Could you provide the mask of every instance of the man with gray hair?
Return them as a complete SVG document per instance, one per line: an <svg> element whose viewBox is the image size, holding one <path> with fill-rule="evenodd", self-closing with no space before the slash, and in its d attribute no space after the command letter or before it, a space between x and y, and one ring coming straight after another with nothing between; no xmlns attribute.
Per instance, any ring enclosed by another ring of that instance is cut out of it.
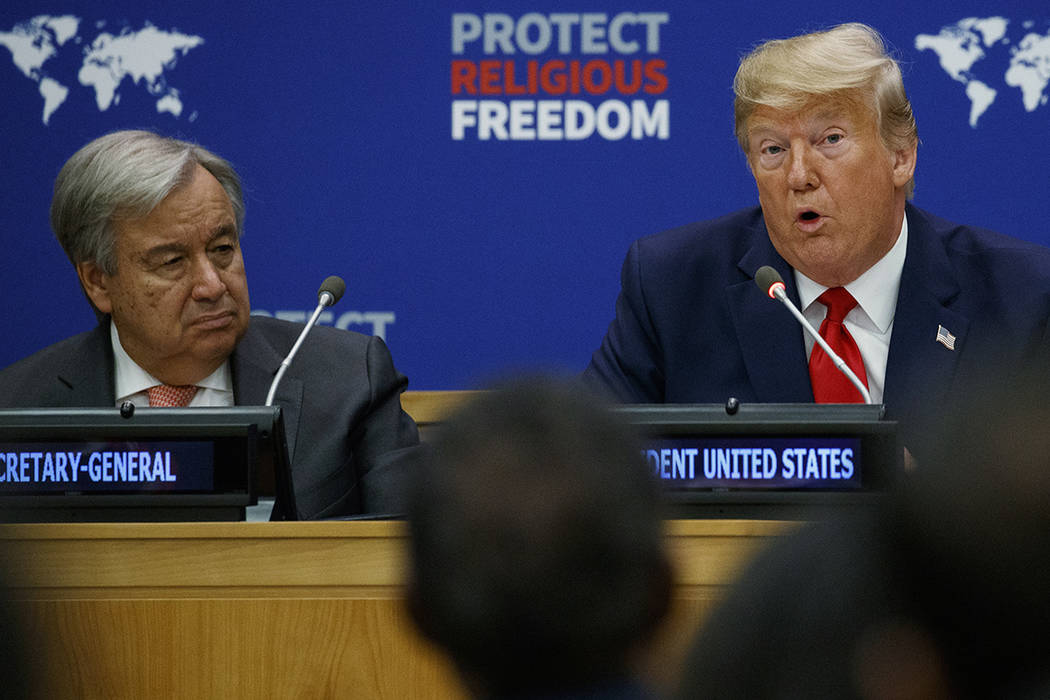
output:
<svg viewBox="0 0 1050 700"><path fill-rule="evenodd" d="M757 186L759 206L637 240L626 257L615 318L584 375L584 381L622 401L644 403L740 402L861 402L862 394L784 308L755 286L756 270L769 265L782 276L787 294L866 386L873 402L885 404L887 417L899 421L903 443L915 454L936 426L938 407L967 394L970 383L1000 366L1050 352L1050 249L984 230L950 223L910 204L919 138L899 67L874 29L856 23L760 45L742 59L735 80L735 132Z"/></svg>
<svg viewBox="0 0 1050 700"><path fill-rule="evenodd" d="M239 179L230 163L197 145L143 131L118 131L91 141L68 160L56 179L50 217L54 232L73 264L84 291L100 319L99 327L48 347L0 372L0 407L118 406L128 401L141 406L219 406L263 404L278 368L300 333L302 325L250 316L249 297L240 244L245 212ZM330 328L317 328L302 348L274 400L284 412L296 505L301 518L324 518L368 512L399 512L402 481L419 445L416 426L399 404L407 379L396 371L382 339Z"/></svg>

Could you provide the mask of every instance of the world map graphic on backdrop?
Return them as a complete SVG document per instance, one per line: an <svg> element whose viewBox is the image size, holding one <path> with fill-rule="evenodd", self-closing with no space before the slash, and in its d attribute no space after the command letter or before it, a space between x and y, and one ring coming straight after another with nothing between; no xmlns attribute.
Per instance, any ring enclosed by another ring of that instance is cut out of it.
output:
<svg viewBox="0 0 1050 700"><path fill-rule="evenodd" d="M1025 110L1032 113L1050 100L1050 27L1041 35L1033 21L1015 22L999 16L984 18L969 17L942 28L938 34L921 34L915 37L915 49L930 50L937 54L942 68L949 77L963 84L971 105L969 124L976 129L980 118L993 104L1003 86L1019 89ZM991 53L992 61L986 60Z"/></svg>
<svg viewBox="0 0 1050 700"><path fill-rule="evenodd" d="M906 14L891 3L765 0L731 3L661 0L655 3L450 1L414 3L253 3L246 0L173 2L0 0L0 230L6 234L0 368L93 325L95 319L48 224L54 178L69 155L100 134L131 127L201 143L230 159L244 176L251 215L246 253L254 314L304 322L313 310L309 295L323 277L339 273L351 283L347 297L318 322L383 337L414 390L470 389L519 369L582 371L613 319L625 252L637 238L757 203L753 179L732 133L732 81L742 53L759 42L858 18L876 27L899 56L923 135L918 205L947 218L1050 246L1049 165L1037 147L1050 136L1050 3L1046 0L911 3Z"/></svg>
<svg viewBox="0 0 1050 700"><path fill-rule="evenodd" d="M0 31L0 44L10 51L14 66L27 78L36 83L43 102L42 121L46 125L56 110L65 102L73 82L92 89L100 112L120 102L120 88L126 78L136 85L141 83L156 99L156 110L179 118L185 108L178 89L169 85L166 75L188 51L204 43L204 38L161 29L148 22L140 29L124 26L115 34L105 30L106 21L96 22L97 33L88 44L80 31L82 19L72 15L40 15L15 25L10 31ZM980 118L994 103L1004 88L1018 89L1025 111L1032 112L1050 101L1050 27L1038 28L1033 20L1018 21L998 16L965 18L941 28L937 34L918 34L914 43L916 50L934 52L947 76L963 85L971 106L968 123L975 129ZM55 75L49 69L58 53L79 50L82 54L74 76Z"/></svg>
<svg viewBox="0 0 1050 700"><path fill-rule="evenodd" d="M46 126L54 113L66 100L74 80L84 87L93 89L98 110L105 111L120 101L121 84L128 78L135 85L142 83L148 92L156 97L156 111L180 117L184 108L179 90L169 85L165 73L176 65L179 58L204 42L204 38L160 29L148 22L139 30L124 25L116 35L105 30L105 21L95 23L96 35L88 44L80 33L81 18L71 15L54 16L40 15L16 25L9 31L0 31L0 44L10 50L14 65L24 76L36 83L43 101L42 121ZM60 52L76 51L81 46L82 55L78 65L72 69L77 75L54 75L49 69Z"/></svg>

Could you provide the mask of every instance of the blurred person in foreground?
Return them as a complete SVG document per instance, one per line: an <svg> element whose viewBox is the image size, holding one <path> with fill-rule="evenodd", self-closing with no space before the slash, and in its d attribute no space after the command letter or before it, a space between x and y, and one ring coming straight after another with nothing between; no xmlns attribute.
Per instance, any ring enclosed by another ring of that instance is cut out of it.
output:
<svg viewBox="0 0 1050 700"><path fill-rule="evenodd" d="M53 345L0 371L0 407L60 407L119 406L128 401L140 406L208 406L263 405L277 369L302 330L302 325L250 315L248 288L241 247L245 210L239 177L229 162L197 145L143 131L117 131L89 142L68 160L57 177L51 207L51 227L76 270L81 285L100 320L98 327ZM313 330L284 378L274 402L283 409L296 505L301 519L402 511L403 482L418 450L418 429L399 403L408 380L396 370L382 339L321 326Z"/></svg>
<svg viewBox="0 0 1050 700"><path fill-rule="evenodd" d="M625 260L615 318L583 377L588 385L628 403L723 403L732 396L743 402L860 403L861 395L787 310L755 286L756 271L766 265L778 270L790 298L866 385L874 403L885 404L887 418L899 421L903 443L921 462L923 445L939 419L939 407L972 396L971 384L998 368L1050 353L1050 248L939 218L911 204L919 134L898 65L874 28L854 23L787 39L764 42L742 59L735 78L735 134L756 183L759 206L640 239L633 244Z"/></svg>
<svg viewBox="0 0 1050 700"><path fill-rule="evenodd" d="M880 509L808 526L769 547L735 583L724 600L704 622L686 664L681 699L713 700L832 699L882 700L959 699L1028 700L1050 697L1050 442L1050 377L1044 364L990 378L970 400L942 411L944 425L929 456Z"/></svg>
<svg viewBox="0 0 1050 700"><path fill-rule="evenodd" d="M653 698L631 667L669 606L671 568L664 548L660 492L631 437L631 429L617 421L607 409L546 380L518 381L473 400L443 425L410 499L411 561L407 598L413 616L423 633L448 653L472 694L484 698Z"/></svg>

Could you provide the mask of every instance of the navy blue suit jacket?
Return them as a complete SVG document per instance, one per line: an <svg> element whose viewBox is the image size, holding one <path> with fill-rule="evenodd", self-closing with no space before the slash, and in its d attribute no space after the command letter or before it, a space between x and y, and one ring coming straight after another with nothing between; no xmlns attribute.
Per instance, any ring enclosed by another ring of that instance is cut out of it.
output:
<svg viewBox="0 0 1050 700"><path fill-rule="evenodd" d="M327 327L315 327L285 374L273 401L282 408L292 468L292 484L299 516L306 520L369 513L391 514L403 512L403 492L419 454L418 432L414 421L401 409L400 398L408 380L395 369L389 351L381 339ZM114 364L108 321L91 330L55 344L0 371L0 407L51 407L114 406ZM302 325L253 315L247 331L230 357L236 405L263 405L277 369L302 330Z"/></svg>
<svg viewBox="0 0 1050 700"><path fill-rule="evenodd" d="M625 403L723 403L731 396L743 402L813 402L802 328L783 305L769 298L754 283L754 273L766 264L781 272L790 299L799 304L793 271L769 241L761 209L756 207L640 239L632 245L622 269L622 289L616 305L616 317L583 376L586 383ZM966 383L1050 354L1050 249L989 231L953 224L908 204L906 211L909 228L908 244L892 330L883 400L888 418L900 421L902 441L913 450L934 424L943 401L967 400ZM935 340L940 325L956 337L954 351Z"/></svg>

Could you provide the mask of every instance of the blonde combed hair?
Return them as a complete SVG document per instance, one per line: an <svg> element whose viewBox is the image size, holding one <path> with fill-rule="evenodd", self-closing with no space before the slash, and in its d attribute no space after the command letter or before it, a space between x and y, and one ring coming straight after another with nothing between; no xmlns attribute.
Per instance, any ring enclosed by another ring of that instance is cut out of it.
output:
<svg viewBox="0 0 1050 700"><path fill-rule="evenodd" d="M880 35L871 27L858 23L847 23L823 31L762 43L742 59L734 80L735 101L734 106L735 134L742 149L747 152L749 119L759 105L788 111L799 110L817 100L827 98L862 103L872 110L883 143L890 150L909 148L918 142L917 128L898 63L888 52ZM909 197L915 184L912 180L907 187Z"/></svg>

